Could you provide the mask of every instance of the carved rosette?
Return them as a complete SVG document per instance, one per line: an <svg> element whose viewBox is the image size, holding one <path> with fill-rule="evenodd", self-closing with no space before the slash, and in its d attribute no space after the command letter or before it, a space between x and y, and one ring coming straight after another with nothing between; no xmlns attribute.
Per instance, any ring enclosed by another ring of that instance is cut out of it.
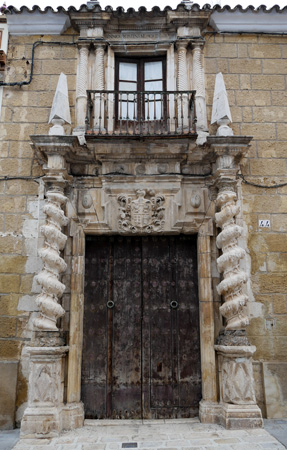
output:
<svg viewBox="0 0 287 450"><path fill-rule="evenodd" d="M137 200L125 194L120 194L117 199L119 204L119 216L118 225L121 232L132 233L144 233L159 232L163 231L165 222L164 218L165 210L164 204L165 200L164 196L160 194L153 196L148 199L145 198L147 192L143 190L137 190L136 192Z"/></svg>
<svg viewBox="0 0 287 450"><path fill-rule="evenodd" d="M58 318L64 315L65 311L57 301L62 295L65 289L65 285L59 281L60 274L65 271L67 266L60 253L64 248L66 243L67 238L60 229L68 224L68 219L64 214L62 207L66 203L67 199L60 191L51 191L46 193L47 201L44 207L44 211L47 216L47 221L45 225L41 227L41 231L44 235L45 241L44 247L39 251L39 255L44 263L44 268L39 274L35 276L36 281L42 286L41 294L37 297L36 302L40 311L39 316L34 321L34 326L39 330L54 331L58 331L56 324Z"/></svg>
<svg viewBox="0 0 287 450"><path fill-rule="evenodd" d="M236 193L230 190L224 190L217 195L216 203L220 210L215 216L216 223L222 230L219 234L216 241L218 248L222 249L222 255L217 259L218 271L223 274L223 279L217 287L218 293L223 296L225 302L220 308L221 313L227 320L226 330L236 330L244 328L249 324L249 318L244 314L243 307L246 305L248 298L242 291L243 285L248 281L248 275L240 269L239 265L240 261L245 255L245 250L238 246L238 239L241 235L243 230L240 226L236 225L235 220L240 211L240 206L236 204L237 197Z"/></svg>

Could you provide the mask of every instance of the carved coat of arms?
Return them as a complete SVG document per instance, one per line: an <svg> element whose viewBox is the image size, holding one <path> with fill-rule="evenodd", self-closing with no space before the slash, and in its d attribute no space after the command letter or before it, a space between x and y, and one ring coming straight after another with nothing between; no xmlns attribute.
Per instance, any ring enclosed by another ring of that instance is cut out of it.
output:
<svg viewBox="0 0 287 450"><path fill-rule="evenodd" d="M165 209L163 205L165 201L165 197L160 194L154 195L149 198L146 198L146 190L136 190L136 199L124 194L120 194L118 198L120 217L118 222L120 230L126 232L138 233L148 232L146 233L155 232L159 232L163 230L164 222L164 215Z"/></svg>

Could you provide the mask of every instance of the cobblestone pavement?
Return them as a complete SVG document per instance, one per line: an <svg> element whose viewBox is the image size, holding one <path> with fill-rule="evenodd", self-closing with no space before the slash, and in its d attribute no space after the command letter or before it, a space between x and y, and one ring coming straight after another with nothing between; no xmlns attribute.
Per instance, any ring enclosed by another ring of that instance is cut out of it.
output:
<svg viewBox="0 0 287 450"><path fill-rule="evenodd" d="M141 450L179 450L202 449L208 450L221 449L249 450L266 449L286 449L281 443L264 429L244 430L227 430L218 425L201 424L198 419L179 419L175 420L133 421L99 421L85 420L85 428L63 433L60 437L49 440L23 440L15 446L13 450L52 450L119 450L125 448L137 448Z"/></svg>

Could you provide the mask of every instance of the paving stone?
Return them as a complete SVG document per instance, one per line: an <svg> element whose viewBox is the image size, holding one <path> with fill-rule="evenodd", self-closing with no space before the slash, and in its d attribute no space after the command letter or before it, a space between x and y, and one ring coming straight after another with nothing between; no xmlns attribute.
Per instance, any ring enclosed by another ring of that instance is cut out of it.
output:
<svg viewBox="0 0 287 450"><path fill-rule="evenodd" d="M233 438L223 438L221 439L214 439L214 442L217 444L230 444L239 443L240 441L239 439Z"/></svg>
<svg viewBox="0 0 287 450"><path fill-rule="evenodd" d="M207 450L226 449L230 450L285 449L282 445L264 429L246 430L227 430L218 425L202 424L198 422L184 421L179 422L158 421L146 423L131 421L102 421L93 426L92 421L86 421L84 428L63 433L60 437L49 440L23 440L16 445L15 450L62 450L121 450L124 442L136 442L139 450ZM287 428L287 420L286 423L276 424L276 431L284 432Z"/></svg>
<svg viewBox="0 0 287 450"><path fill-rule="evenodd" d="M278 442L279 443L272 443L266 442L268 443L261 443L261 447L267 449L278 449L285 450L285 446L284 446Z"/></svg>
<svg viewBox="0 0 287 450"><path fill-rule="evenodd" d="M82 449L83 450L104 450L106 449L106 445L100 444L83 444Z"/></svg>

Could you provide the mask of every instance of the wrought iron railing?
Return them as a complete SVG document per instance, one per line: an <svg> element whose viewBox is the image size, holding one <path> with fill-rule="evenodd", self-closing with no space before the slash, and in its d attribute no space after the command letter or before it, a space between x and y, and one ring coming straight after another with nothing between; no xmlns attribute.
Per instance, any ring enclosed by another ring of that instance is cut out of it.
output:
<svg viewBox="0 0 287 450"><path fill-rule="evenodd" d="M143 92L135 91L129 91L87 90L88 99L87 106L86 129L87 134L99 136L181 136L195 135L195 125L196 121L194 95L195 97L195 91L147 91Z"/></svg>

